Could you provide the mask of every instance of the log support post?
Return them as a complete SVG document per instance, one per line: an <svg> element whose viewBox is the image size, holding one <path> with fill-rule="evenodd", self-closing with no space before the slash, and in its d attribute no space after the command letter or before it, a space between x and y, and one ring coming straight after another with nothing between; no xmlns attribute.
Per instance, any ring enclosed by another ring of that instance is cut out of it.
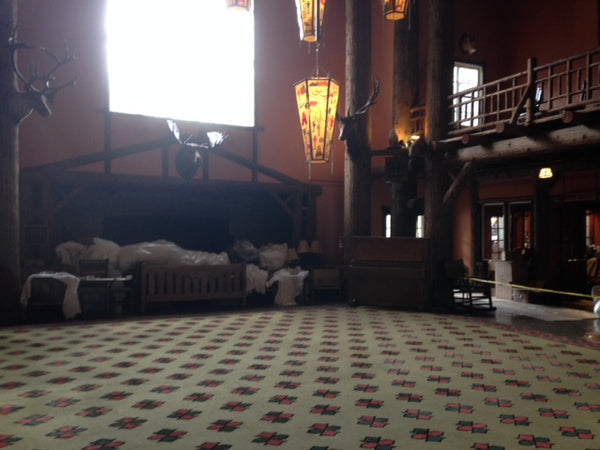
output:
<svg viewBox="0 0 600 450"><path fill-rule="evenodd" d="M419 31L419 4L412 3L409 18L394 22L393 100L393 131L399 140L407 142L412 132L411 110L418 102L418 80L419 60L418 55L419 41L418 37ZM417 211L413 208L408 208L408 201L416 196L416 177L415 173L409 173L405 181L391 183L391 236L415 236Z"/></svg>
<svg viewBox="0 0 600 450"><path fill-rule="evenodd" d="M0 211L2 211L2 220L0 220L0 324L6 324L15 323L18 316L18 300L20 289L20 240L19 199L19 168L18 125L5 108L1 108L0 115ZM12 97L17 89L16 78L8 63L11 56L9 50L8 41L17 22L17 0L0 0L0 62L0 96L3 102Z"/></svg>
<svg viewBox="0 0 600 450"><path fill-rule="evenodd" d="M446 136L449 119L449 111L446 107L448 97L451 92L453 60L453 0L428 0L428 59L427 82L427 140L430 142L442 139ZM425 160L425 236L431 240L431 259L429 267L433 289L431 303L434 308L444 310L452 306L452 293L444 271L444 262L452 257L453 230L448 207L444 207L443 198L449 182L442 153L429 145Z"/></svg>
<svg viewBox="0 0 600 450"><path fill-rule="evenodd" d="M344 258L346 267L349 262L349 237L354 236L370 236L371 206L371 166L370 143L368 128L368 113L357 118L356 129L358 155L352 160L346 151L344 173L344 236L346 241ZM346 22L345 109L349 111L356 111L367 100L372 85L371 66L371 3L363 0L346 0Z"/></svg>

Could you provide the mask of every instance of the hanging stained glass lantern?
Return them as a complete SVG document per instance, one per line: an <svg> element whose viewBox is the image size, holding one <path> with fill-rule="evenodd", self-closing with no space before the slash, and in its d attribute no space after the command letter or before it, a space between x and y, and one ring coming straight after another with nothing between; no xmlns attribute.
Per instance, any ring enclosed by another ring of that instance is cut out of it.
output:
<svg viewBox="0 0 600 450"><path fill-rule="evenodd" d="M251 0L227 0L227 7L230 9L237 9L249 11L251 7Z"/></svg>
<svg viewBox="0 0 600 450"><path fill-rule="evenodd" d="M294 84L304 146L305 157L307 163L324 163L329 161L333 144L333 138L340 87L336 81L328 77L311 77Z"/></svg>
<svg viewBox="0 0 600 450"><path fill-rule="evenodd" d="M407 13L408 5L408 0L384 0L384 15L386 19L391 20L401 20L405 18Z"/></svg>
<svg viewBox="0 0 600 450"><path fill-rule="evenodd" d="M323 20L326 0L296 0L299 27L300 31L300 39L307 42L315 42L320 40L321 31Z"/></svg>

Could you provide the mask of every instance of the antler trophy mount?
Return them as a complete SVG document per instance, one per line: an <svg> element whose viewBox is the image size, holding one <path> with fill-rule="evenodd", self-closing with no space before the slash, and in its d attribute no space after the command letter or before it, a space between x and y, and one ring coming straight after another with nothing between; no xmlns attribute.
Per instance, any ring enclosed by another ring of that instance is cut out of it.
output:
<svg viewBox="0 0 600 450"><path fill-rule="evenodd" d="M337 116L340 128L340 134L339 139L345 142L346 151L352 161L356 161L361 152L359 134L357 123L358 119L367 113L370 107L376 103L379 92L379 83L376 79L373 84L373 90L364 105L351 115L349 109L346 117Z"/></svg>
<svg viewBox="0 0 600 450"><path fill-rule="evenodd" d="M43 117L49 117L52 113L51 107L58 92L65 88L76 85L76 78L61 84L55 84L57 71L76 59L65 41L64 54L62 58L46 48L41 46L35 47L18 41L16 36L18 27L16 27L8 41L11 57L11 66L18 80L19 85L14 91L10 93L8 105L8 112L14 123L18 125L35 110ZM50 60L47 70L42 74L39 63L31 66L29 76L25 76L18 67L17 54L21 50L37 51Z"/></svg>
<svg viewBox="0 0 600 450"><path fill-rule="evenodd" d="M169 129L176 142L180 147L177 152L175 158L175 164L178 174L185 179L192 179L195 175L199 167L202 165L203 159L202 153L209 150L219 148L228 136L218 131L211 131L205 132L209 142L201 142L193 136L184 134L180 131L179 127L175 121L168 119L167 122Z"/></svg>

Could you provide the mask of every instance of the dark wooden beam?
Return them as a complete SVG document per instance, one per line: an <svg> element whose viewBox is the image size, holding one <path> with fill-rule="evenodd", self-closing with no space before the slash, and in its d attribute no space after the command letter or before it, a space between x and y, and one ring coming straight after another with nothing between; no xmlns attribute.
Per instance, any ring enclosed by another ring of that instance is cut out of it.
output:
<svg viewBox="0 0 600 450"><path fill-rule="evenodd" d="M84 155L79 156L51 163L36 167L35 170L61 170L63 171L99 162L103 162L110 159L115 159L148 151L160 149L167 147L175 142L172 136L148 142L121 147L113 150Z"/></svg>
<svg viewBox="0 0 600 450"><path fill-rule="evenodd" d="M533 83L530 83L518 103L514 110L510 120L510 124L512 125L516 124L519 117L523 112L523 110L528 100L532 98L534 91L535 87Z"/></svg>
<svg viewBox="0 0 600 450"><path fill-rule="evenodd" d="M285 198L282 198L282 195L273 193L274 194L271 194L273 198L280 207L290 218L294 218L294 206L293 204L291 208L289 204L288 203L293 202L294 198L287 195L285 195Z"/></svg>
<svg viewBox="0 0 600 450"><path fill-rule="evenodd" d="M63 171L110 159L114 159L135 154L159 149L163 149L174 143L173 138L169 135L168 137L149 142L122 147L108 152L103 152L85 155L80 156L40 166L29 170L56 170ZM220 147L205 153L217 156L230 160L251 170L256 171L272 178L278 181L290 184L302 185L304 183L268 167L253 163L249 160L237 154Z"/></svg>
<svg viewBox="0 0 600 450"><path fill-rule="evenodd" d="M88 188L100 188L122 190L133 188L164 189L176 189L187 188L195 190L203 190L208 193L215 192L230 191L240 189L254 191L262 191L272 193L309 192L319 196L322 191L320 186L312 184L258 183L241 181L209 180L196 179L188 180L177 177L164 178L153 176L110 174L70 171L45 170L41 171L29 169L23 173L22 179L23 183L32 183L48 181L58 185Z"/></svg>
<svg viewBox="0 0 600 450"><path fill-rule="evenodd" d="M474 161L467 161L463 166L457 177L454 180L446 192L443 199L443 204L446 208L452 203L460 191L460 189L468 178L472 172L475 164Z"/></svg>
<svg viewBox="0 0 600 450"><path fill-rule="evenodd" d="M549 122L556 122L559 116L554 116L552 117L548 117L527 125L504 123L498 123L495 130L496 135L492 137L491 141L496 141L503 138L525 136L529 136L532 138L543 139L548 130ZM471 145L479 144L476 142L472 142Z"/></svg>
<svg viewBox="0 0 600 450"><path fill-rule="evenodd" d="M489 132L485 131L487 132L483 132L475 134L466 134L461 137L461 142L462 146L485 145L490 142L498 138L495 132Z"/></svg>
<svg viewBox="0 0 600 450"><path fill-rule="evenodd" d="M564 124L570 125L587 124L596 121L598 117L597 113L591 113L569 110L562 111L561 120Z"/></svg>
<svg viewBox="0 0 600 450"><path fill-rule="evenodd" d="M524 126L522 126L511 123L503 122L496 124L495 130L498 135L502 135L499 137L512 137L523 136L527 134L527 131Z"/></svg>
<svg viewBox="0 0 600 450"><path fill-rule="evenodd" d="M249 160L235 153L219 147L210 152L213 155L219 156L243 166L247 168L272 178L277 181L292 185L303 185L305 184L297 180L273 169L259 164L256 164Z"/></svg>
<svg viewBox="0 0 600 450"><path fill-rule="evenodd" d="M541 154L548 154L559 151L570 150L575 151L580 148L600 145L600 128L580 125L544 133L544 139L525 136L500 140L484 146L479 145L461 148L454 151L447 152L446 157L447 162L454 165L461 165L471 160L484 161L495 161Z"/></svg>

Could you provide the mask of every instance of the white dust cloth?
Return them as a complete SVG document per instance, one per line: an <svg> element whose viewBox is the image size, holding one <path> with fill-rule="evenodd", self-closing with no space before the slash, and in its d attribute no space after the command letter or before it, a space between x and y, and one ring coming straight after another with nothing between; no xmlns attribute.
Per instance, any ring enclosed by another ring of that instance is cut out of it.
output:
<svg viewBox="0 0 600 450"><path fill-rule="evenodd" d="M20 302L26 307L31 294L31 279L35 277L51 277L59 280L63 282L67 285L62 308L65 318L70 319L76 317L81 311L81 309L78 294L78 289L80 280L76 276L66 272L40 272L29 276L25 282L21 293Z"/></svg>
<svg viewBox="0 0 600 450"><path fill-rule="evenodd" d="M296 305L295 299L302 293L304 281L308 277L309 272L305 270L292 270L283 268L274 273L267 283L267 287L270 287L274 282L279 282L274 302L276 305L283 306Z"/></svg>
<svg viewBox="0 0 600 450"><path fill-rule="evenodd" d="M260 269L257 265L251 264L246 264L246 289L248 294L255 291L262 294L266 293L266 285L268 277L268 271Z"/></svg>

